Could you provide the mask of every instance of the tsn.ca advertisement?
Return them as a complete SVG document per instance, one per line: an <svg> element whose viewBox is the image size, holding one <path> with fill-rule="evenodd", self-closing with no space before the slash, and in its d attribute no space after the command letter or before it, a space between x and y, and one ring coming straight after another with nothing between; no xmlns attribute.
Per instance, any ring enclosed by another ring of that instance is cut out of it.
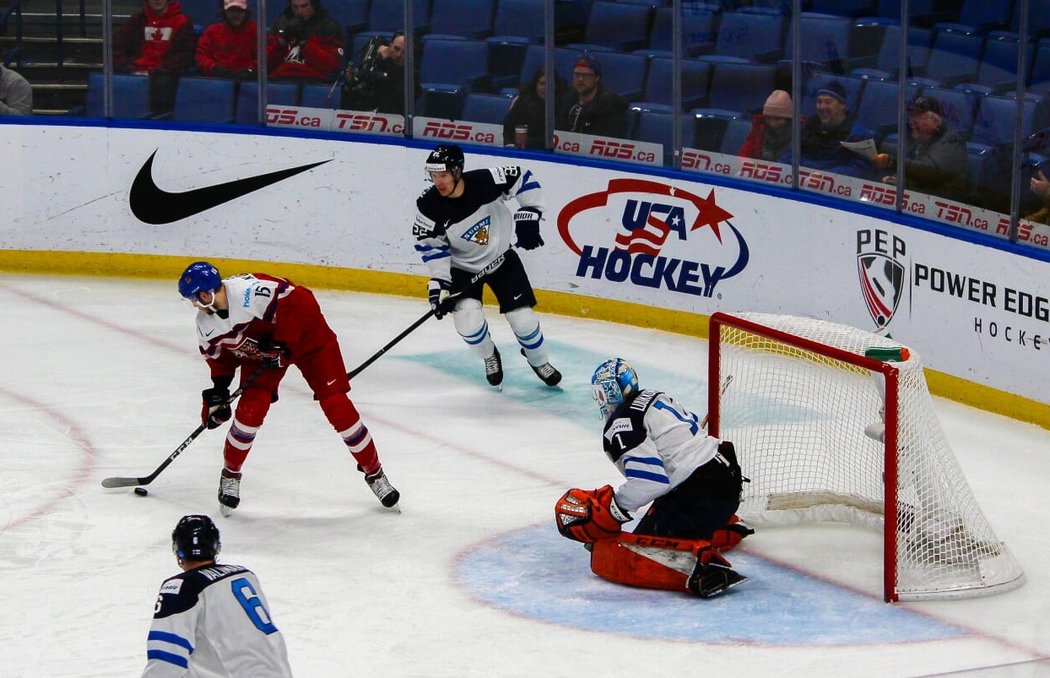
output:
<svg viewBox="0 0 1050 678"><path fill-rule="evenodd" d="M904 213L934 220L946 224L1004 238L1009 238L1010 216L997 212L914 191L905 191L902 200L902 209ZM775 184L790 187L794 181L790 165L688 148L683 150L682 170L719 174L751 181ZM898 198L897 187L880 182L800 168L798 185L803 189L843 199L869 203L895 210ZM1022 220L1019 225L1018 242L1050 250L1050 225Z"/></svg>

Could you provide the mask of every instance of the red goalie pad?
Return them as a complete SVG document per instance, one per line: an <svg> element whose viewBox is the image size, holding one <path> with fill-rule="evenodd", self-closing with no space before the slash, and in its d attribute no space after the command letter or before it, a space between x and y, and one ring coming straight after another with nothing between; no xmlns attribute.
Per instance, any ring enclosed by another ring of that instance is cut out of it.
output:
<svg viewBox="0 0 1050 678"><path fill-rule="evenodd" d="M696 564L696 554L705 549L710 550L710 543L702 540L682 540L621 533L617 539L608 539L594 543L591 553L591 570L602 578L616 583L643 588L679 591L686 591L688 578Z"/></svg>

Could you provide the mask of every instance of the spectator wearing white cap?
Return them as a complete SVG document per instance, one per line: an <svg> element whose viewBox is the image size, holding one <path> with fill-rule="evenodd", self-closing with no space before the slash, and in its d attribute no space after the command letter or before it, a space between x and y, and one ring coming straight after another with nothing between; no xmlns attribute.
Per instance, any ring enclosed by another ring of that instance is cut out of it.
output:
<svg viewBox="0 0 1050 678"><path fill-rule="evenodd" d="M18 73L8 68L0 66L0 115L32 115L33 111L32 96L32 88L29 82Z"/></svg>
<svg viewBox="0 0 1050 678"><path fill-rule="evenodd" d="M908 106L909 141L903 161L905 165L904 177L906 189L958 200L967 199L967 153L965 136L960 132L950 129L939 101L932 97L920 94ZM885 171L879 172L879 179L886 183L895 184L897 179L896 169L900 160L886 153L879 153L873 161L874 167Z"/></svg>
<svg viewBox="0 0 1050 678"><path fill-rule="evenodd" d="M751 129L744 143L738 153L739 156L777 162L790 149L792 138L793 103L789 94L783 90L774 90L766 100L762 113L753 115Z"/></svg>
<svg viewBox="0 0 1050 678"><path fill-rule="evenodd" d="M198 42L196 54L196 62L201 73L207 76L223 77L241 80L255 79L258 68L257 25L255 20L251 18L247 5L247 0L223 0L223 21L208 26L203 32Z"/></svg>
<svg viewBox="0 0 1050 678"><path fill-rule="evenodd" d="M872 178L872 162L867 157L844 147L841 142L857 142L874 139L874 132L857 121L856 114L848 110L847 91L840 81L833 80L816 92L816 114L808 118L801 126L801 166L812 169L861 178ZM790 147L781 162L791 164L793 157Z"/></svg>

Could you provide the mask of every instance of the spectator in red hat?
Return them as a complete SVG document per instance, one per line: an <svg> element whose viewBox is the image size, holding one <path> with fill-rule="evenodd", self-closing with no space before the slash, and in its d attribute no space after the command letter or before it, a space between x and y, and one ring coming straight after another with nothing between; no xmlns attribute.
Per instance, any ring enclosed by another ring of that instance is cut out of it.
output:
<svg viewBox="0 0 1050 678"><path fill-rule="evenodd" d="M247 0L224 0L223 21L208 26L201 35L197 46L196 59L199 71L204 75L231 78L240 80L255 79L258 67L257 24L248 11Z"/></svg>
<svg viewBox="0 0 1050 678"><path fill-rule="evenodd" d="M792 132L793 104L790 96L785 90L774 90L766 101L761 114L756 114L752 119L751 129L744 143L738 153L739 156L777 162L790 148L792 140Z"/></svg>
<svg viewBox="0 0 1050 678"><path fill-rule="evenodd" d="M965 137L959 132L949 128L939 101L933 97L919 95L908 107L909 142L906 150L904 176L906 189L953 199L964 199L966 188L967 154ZM895 184L897 180L896 170L899 159L886 153L879 153L872 162L879 171L879 179L886 183Z"/></svg>
<svg viewBox="0 0 1050 678"><path fill-rule="evenodd" d="M151 106L154 113L170 112L173 108L175 92L179 76L194 65L194 55L196 38L191 19L182 13L180 2L172 0L146 0L142 10L130 16L118 31L113 43L114 72L149 75L151 90Z"/></svg>
<svg viewBox="0 0 1050 678"><path fill-rule="evenodd" d="M626 118L627 104L623 98L605 88L602 83L601 64L591 55L585 54L578 58L573 69L572 88L562 109L559 121L556 125L557 129L593 135L615 137L625 137L627 127Z"/></svg>

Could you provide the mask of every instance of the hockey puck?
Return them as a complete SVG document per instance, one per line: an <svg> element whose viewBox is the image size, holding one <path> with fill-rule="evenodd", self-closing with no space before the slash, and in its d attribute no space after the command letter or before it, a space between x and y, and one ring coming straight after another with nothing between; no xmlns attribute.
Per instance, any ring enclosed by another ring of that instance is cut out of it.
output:
<svg viewBox="0 0 1050 678"><path fill-rule="evenodd" d="M147 496L149 493L147 489L143 487L137 487L133 490L135 494L141 496Z"/></svg>

